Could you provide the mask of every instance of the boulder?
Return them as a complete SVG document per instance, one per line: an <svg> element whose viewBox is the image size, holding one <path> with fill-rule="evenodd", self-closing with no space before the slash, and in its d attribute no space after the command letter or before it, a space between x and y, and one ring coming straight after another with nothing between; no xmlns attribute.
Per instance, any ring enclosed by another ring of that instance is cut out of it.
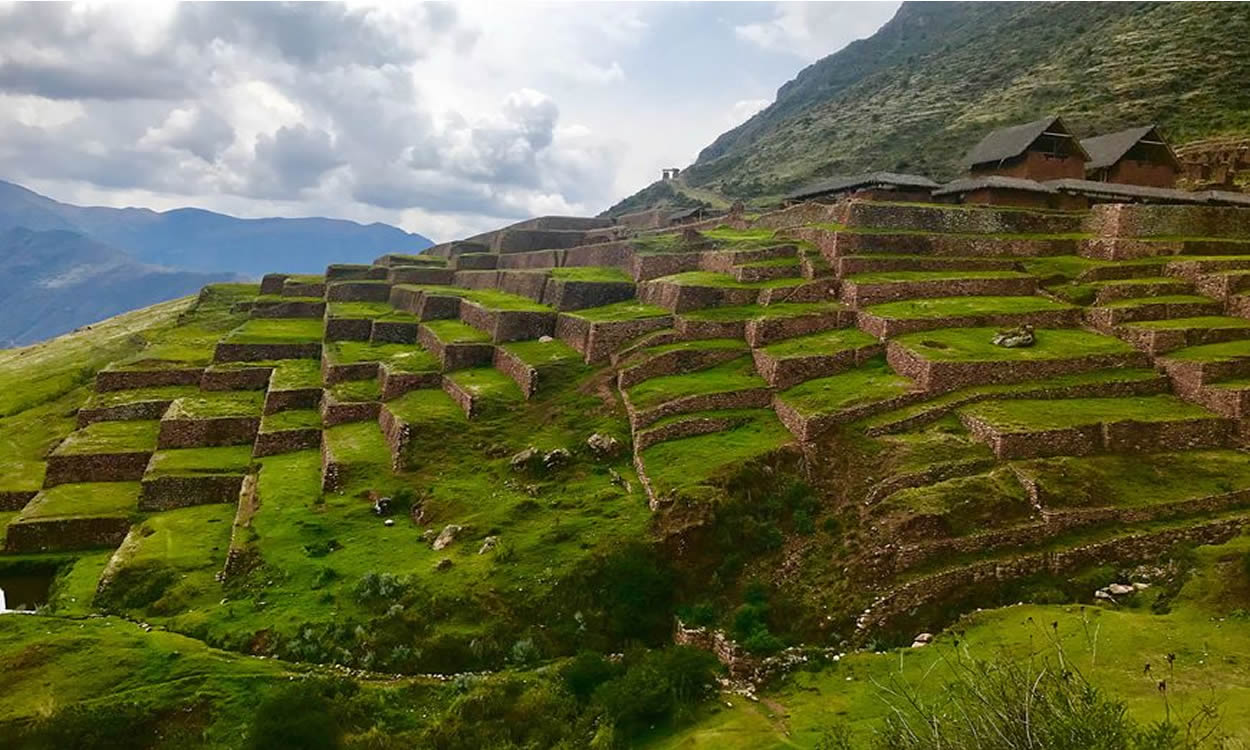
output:
<svg viewBox="0 0 1250 750"><path fill-rule="evenodd" d="M442 558L436 563L435 568L438 571L444 571L449 569L454 565L453 561L449 558Z"/></svg>
<svg viewBox="0 0 1250 750"><path fill-rule="evenodd" d="M498 536L486 536L484 539L478 553L479 555L484 554L494 549L498 543Z"/></svg>
<svg viewBox="0 0 1250 750"><path fill-rule="evenodd" d="M1109 593L1114 596L1122 596L1134 593L1136 590L1133 586L1117 583L1113 583L1106 587Z"/></svg>
<svg viewBox="0 0 1250 750"><path fill-rule="evenodd" d="M614 457L620 453L621 447L620 442L615 437L598 433L594 433L587 439L586 443L588 447L595 456L602 458L609 458Z"/></svg>
<svg viewBox="0 0 1250 750"><path fill-rule="evenodd" d="M458 534L464 529L461 525L449 524L439 533L433 542L432 549L436 551L441 550L449 546L455 539Z"/></svg>
<svg viewBox="0 0 1250 750"><path fill-rule="evenodd" d="M510 460L510 465L513 471L523 471L530 468L542 454L531 445L525 449L513 455Z"/></svg>
<svg viewBox="0 0 1250 750"><path fill-rule="evenodd" d="M543 465L546 470L553 470L559 468L567 464L571 458L571 454L568 450L561 448L550 450L543 458Z"/></svg>
<svg viewBox="0 0 1250 750"><path fill-rule="evenodd" d="M934 636L930 633L926 632L922 632L915 636L912 644L912 648L918 648L923 647L932 642Z"/></svg>

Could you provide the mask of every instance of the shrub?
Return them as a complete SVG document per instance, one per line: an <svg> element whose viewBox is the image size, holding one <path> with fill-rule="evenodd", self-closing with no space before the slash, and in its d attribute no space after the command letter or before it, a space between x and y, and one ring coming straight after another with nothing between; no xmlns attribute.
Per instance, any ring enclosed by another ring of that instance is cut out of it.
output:
<svg viewBox="0 0 1250 750"><path fill-rule="evenodd" d="M269 696L257 709L250 724L247 747L253 750L272 750L279 748L306 750L332 750L341 746L341 730L332 712L332 706L315 683L297 683L282 688Z"/></svg>
<svg viewBox="0 0 1250 750"><path fill-rule="evenodd" d="M599 686L620 674L621 669L598 653L583 650L563 668L561 675L566 690L581 702L585 703Z"/></svg>
<svg viewBox="0 0 1250 750"><path fill-rule="evenodd" d="M653 651L641 656L633 656L624 674L601 685L594 693L594 701L602 708L604 715L622 735L631 736L656 723L682 717L710 693L717 664L715 658L705 651L684 647L673 647L660 651Z"/></svg>

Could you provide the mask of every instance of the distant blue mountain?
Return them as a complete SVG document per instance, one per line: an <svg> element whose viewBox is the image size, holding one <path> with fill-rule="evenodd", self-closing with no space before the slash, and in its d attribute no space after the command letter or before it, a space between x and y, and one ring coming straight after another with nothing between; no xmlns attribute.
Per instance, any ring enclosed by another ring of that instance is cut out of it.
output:
<svg viewBox="0 0 1250 750"><path fill-rule="evenodd" d="M330 263L365 263L386 252L417 252L434 244L428 238L382 223L365 225L350 221L322 218L285 218L243 219L199 209L186 208L160 212L137 208L82 207L61 203L14 184L0 181L0 232L17 226L33 230L65 230L76 232L127 253L138 261L185 270L232 273L257 278L268 271L319 273Z"/></svg>

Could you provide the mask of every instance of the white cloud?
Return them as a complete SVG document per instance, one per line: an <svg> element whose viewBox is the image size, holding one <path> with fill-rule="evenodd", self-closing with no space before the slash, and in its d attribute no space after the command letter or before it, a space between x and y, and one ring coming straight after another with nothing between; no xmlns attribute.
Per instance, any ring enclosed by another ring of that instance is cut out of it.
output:
<svg viewBox="0 0 1250 750"><path fill-rule="evenodd" d="M726 125L730 127L736 126L744 122L757 113L770 105L773 101L769 99L750 99L736 101L726 116Z"/></svg>
<svg viewBox="0 0 1250 750"><path fill-rule="evenodd" d="M899 2L785 2L776 4L775 15L769 20L735 26L734 30L738 38L768 50L791 54L808 61L814 61L832 53L851 40L869 36L896 12ZM836 46L831 45L831 40L839 40Z"/></svg>

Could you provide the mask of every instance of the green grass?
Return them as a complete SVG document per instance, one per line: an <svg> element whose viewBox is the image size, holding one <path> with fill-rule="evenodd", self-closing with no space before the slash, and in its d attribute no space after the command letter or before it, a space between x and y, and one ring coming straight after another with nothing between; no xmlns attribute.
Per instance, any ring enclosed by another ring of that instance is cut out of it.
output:
<svg viewBox="0 0 1250 750"><path fill-rule="evenodd" d="M155 452L148 466L145 478L178 475L224 474L244 474L252 462L251 455L252 445L160 450Z"/></svg>
<svg viewBox="0 0 1250 750"><path fill-rule="evenodd" d="M453 382L476 397L490 401L513 402L523 400L524 396L514 381L502 372L493 368L472 368L451 373L446 376Z"/></svg>
<svg viewBox="0 0 1250 750"><path fill-rule="evenodd" d="M434 320L421 323L444 344L467 343L490 343L490 336L476 328L458 320Z"/></svg>
<svg viewBox="0 0 1250 750"><path fill-rule="evenodd" d="M744 268L781 268L798 267L800 262L798 257L787 257L756 261L740 264L738 266Z"/></svg>
<svg viewBox="0 0 1250 750"><path fill-rule="evenodd" d="M383 302L330 302L327 307L326 318L365 319L373 319L385 316L396 311L390 304Z"/></svg>
<svg viewBox="0 0 1250 750"><path fill-rule="evenodd" d="M159 421L107 421L94 423L72 433L57 447L54 455L102 454L152 451L156 449Z"/></svg>
<svg viewBox="0 0 1250 750"><path fill-rule="evenodd" d="M1125 327L1137 329L1156 330L1216 329L1217 330L1250 328L1250 320L1242 318L1221 316L1202 316L1200 317L1171 319L1128 323L1124 324Z"/></svg>
<svg viewBox="0 0 1250 750"><path fill-rule="evenodd" d="M328 391L335 400L341 402L368 402L379 401L381 397L380 385L376 379L369 379L340 382L330 387Z"/></svg>
<svg viewBox="0 0 1250 750"><path fill-rule="evenodd" d="M662 442L649 447L642 452L642 458L655 492L660 495L702 484L732 472L749 460L765 455L793 441L793 437L774 415L762 410L758 416L746 419L739 425L727 431Z"/></svg>
<svg viewBox="0 0 1250 750"><path fill-rule="evenodd" d="M136 510L140 486L138 482L99 482L64 484L42 490L20 513L19 520L44 520L56 518L85 517L106 517L129 516Z"/></svg>
<svg viewBox="0 0 1250 750"><path fill-rule="evenodd" d="M389 462L389 449L376 422L357 422L327 428L323 433L324 439L338 462L350 464L354 463L385 464ZM312 492L305 496L305 499L315 497L320 492ZM266 465L269 461L263 461L262 466Z"/></svg>
<svg viewBox="0 0 1250 750"><path fill-rule="evenodd" d="M198 396L181 398L173 402L166 414L166 418L191 419L204 419L245 416L260 416L264 399L264 392L205 392Z"/></svg>
<svg viewBox="0 0 1250 750"><path fill-rule="evenodd" d="M803 414L828 414L852 407L884 400L905 394L912 389L912 381L896 374L886 364L884 357L876 357L857 368L838 375L810 380L779 393L777 397Z"/></svg>
<svg viewBox="0 0 1250 750"><path fill-rule="evenodd" d="M680 315L684 318L699 321L730 321L766 319L782 319L812 314L831 313L846 309L842 303L834 301L827 302L799 303L776 303L768 305L752 305L712 307L689 311Z"/></svg>
<svg viewBox="0 0 1250 750"><path fill-rule="evenodd" d="M315 319L257 318L248 320L228 334L224 341L234 344L253 344L314 342L322 340L324 330L323 321Z"/></svg>
<svg viewBox="0 0 1250 750"><path fill-rule="evenodd" d="M731 244L744 242L749 243L768 242L774 239L777 230L763 228L741 229L735 229L722 225L713 229L701 231L702 235L710 239Z"/></svg>
<svg viewBox="0 0 1250 750"><path fill-rule="evenodd" d="M667 316L671 314L668 310L652 305L644 304L634 300L629 300L593 308L587 308L566 313L562 313L594 322L610 322L647 319Z"/></svg>
<svg viewBox="0 0 1250 750"><path fill-rule="evenodd" d="M322 381L320 361L312 359L296 359L294 360L282 360L278 362L270 379L269 388L275 391L308 389L321 387Z"/></svg>
<svg viewBox="0 0 1250 750"><path fill-rule="evenodd" d="M980 271L968 270L966 271L898 271L876 272L853 274L846 277L847 281L864 284L883 283L895 283L917 281L971 280L984 279L1024 279L1035 278L1028 274L1012 271Z"/></svg>
<svg viewBox="0 0 1250 750"><path fill-rule="evenodd" d="M1036 345L1022 348L1004 348L990 343L997 329L986 327L982 328L952 328L904 335L894 339L898 344L927 359L945 361L1029 361L1072 358L1093 355L1127 354L1134 351L1129 345L1113 337L1077 329L1036 329Z"/></svg>
<svg viewBox="0 0 1250 750"><path fill-rule="evenodd" d="M918 299L890 302L866 307L865 312L889 319L923 319L1000 314L1022 314L1069 309L1074 306L1037 296L969 296L961 297Z"/></svg>
<svg viewBox="0 0 1250 750"><path fill-rule="evenodd" d="M380 362L385 363L395 370L405 372L426 372L439 370L439 365L435 358L416 344L376 343L354 341L340 341L327 345L327 356L333 364L348 364L362 362Z"/></svg>
<svg viewBox="0 0 1250 750"><path fill-rule="evenodd" d="M1250 356L1250 340L1238 340L1227 342L1190 347L1171 352L1165 356L1169 359L1188 361L1211 362L1234 361Z"/></svg>
<svg viewBox="0 0 1250 750"><path fill-rule="evenodd" d="M767 386L764 380L755 373L753 362L750 357L742 357L697 372L652 378L627 389L630 400L637 409L647 409L683 397L733 391Z"/></svg>
<svg viewBox="0 0 1250 750"><path fill-rule="evenodd" d="M659 278L654 281L687 286L728 288L741 289L758 289L781 288L801 285L808 282L800 277L775 279L756 282L741 282L726 274L708 271L689 271Z"/></svg>
<svg viewBox="0 0 1250 750"><path fill-rule="evenodd" d="M742 339L697 339L688 341L681 341L669 344L664 344L645 348L636 352L628 359L632 362L636 359L643 359L674 351L688 350L693 351L716 350L726 349L733 350L741 350L745 355L749 350L749 346Z"/></svg>
<svg viewBox="0 0 1250 750"><path fill-rule="evenodd" d="M1208 297L1196 295L1168 295L1166 296L1148 297L1117 300L1100 306L1108 308L1131 308L1145 305L1162 304L1185 304L1212 303L1216 301Z"/></svg>
<svg viewBox="0 0 1250 750"><path fill-rule="evenodd" d="M664 428L669 425L699 419L727 419L733 421L735 426L744 422L775 415L770 409L745 408L739 409L707 410L675 415L660 419L645 428L642 432Z"/></svg>
<svg viewBox="0 0 1250 750"><path fill-rule="evenodd" d="M1014 462L1013 466L1023 475L1035 481L1050 505L1060 507L1135 507L1182 501L1250 489L1250 464L1243 453L1233 450L1207 450L1142 455L1124 454L1083 457L1063 457Z"/></svg>
<svg viewBox="0 0 1250 750"><path fill-rule="evenodd" d="M770 356L783 359L828 354L872 345L878 343L876 338L856 328L834 329L784 340L761 349Z"/></svg>
<svg viewBox="0 0 1250 750"><path fill-rule="evenodd" d="M412 391L388 403L385 407L406 423L415 425L414 429L421 433L437 433L441 431L461 429L466 425L466 418L462 409L441 389Z"/></svg>
<svg viewBox="0 0 1250 750"><path fill-rule="evenodd" d="M1110 398L1032 399L984 401L958 410L989 424L999 432L1020 432L1057 429L1129 420L1144 422L1157 422L1216 417L1211 412L1167 394Z"/></svg>
<svg viewBox="0 0 1250 750"><path fill-rule="evenodd" d="M950 479L925 486L903 489L890 495L879 508L883 514L889 511L940 517L944 530L953 536L961 536L1022 521L1034 513L1027 494L1014 474L1006 467L999 467L989 472Z"/></svg>
<svg viewBox="0 0 1250 750"><path fill-rule="evenodd" d="M533 340L527 341L510 342L502 345L505 350L513 354L530 366L537 367L552 365L579 364L582 360L582 355L562 341L555 339L548 341Z"/></svg>
<svg viewBox="0 0 1250 750"><path fill-rule="evenodd" d="M300 429L321 428L322 424L320 412L314 409L285 410L284 411L262 417L260 432L266 433Z"/></svg>
<svg viewBox="0 0 1250 750"><path fill-rule="evenodd" d="M412 292L419 292L434 296L464 297L470 290L458 287L446 285L416 284L396 284L391 289L400 289Z"/></svg>
<svg viewBox="0 0 1250 750"><path fill-rule="evenodd" d="M95 409L158 401L171 401L178 398L198 393L198 386L161 386L155 387L93 393L83 407Z"/></svg>
<svg viewBox="0 0 1250 750"><path fill-rule="evenodd" d="M489 289L483 290L465 290L461 296L465 299L478 304L490 310L515 311L552 312L552 308L522 296Z"/></svg>
<svg viewBox="0 0 1250 750"><path fill-rule="evenodd" d="M569 281L594 282L618 282L633 283L633 278L623 270L613 267L567 266L563 267L550 269L549 274L551 278Z"/></svg>

